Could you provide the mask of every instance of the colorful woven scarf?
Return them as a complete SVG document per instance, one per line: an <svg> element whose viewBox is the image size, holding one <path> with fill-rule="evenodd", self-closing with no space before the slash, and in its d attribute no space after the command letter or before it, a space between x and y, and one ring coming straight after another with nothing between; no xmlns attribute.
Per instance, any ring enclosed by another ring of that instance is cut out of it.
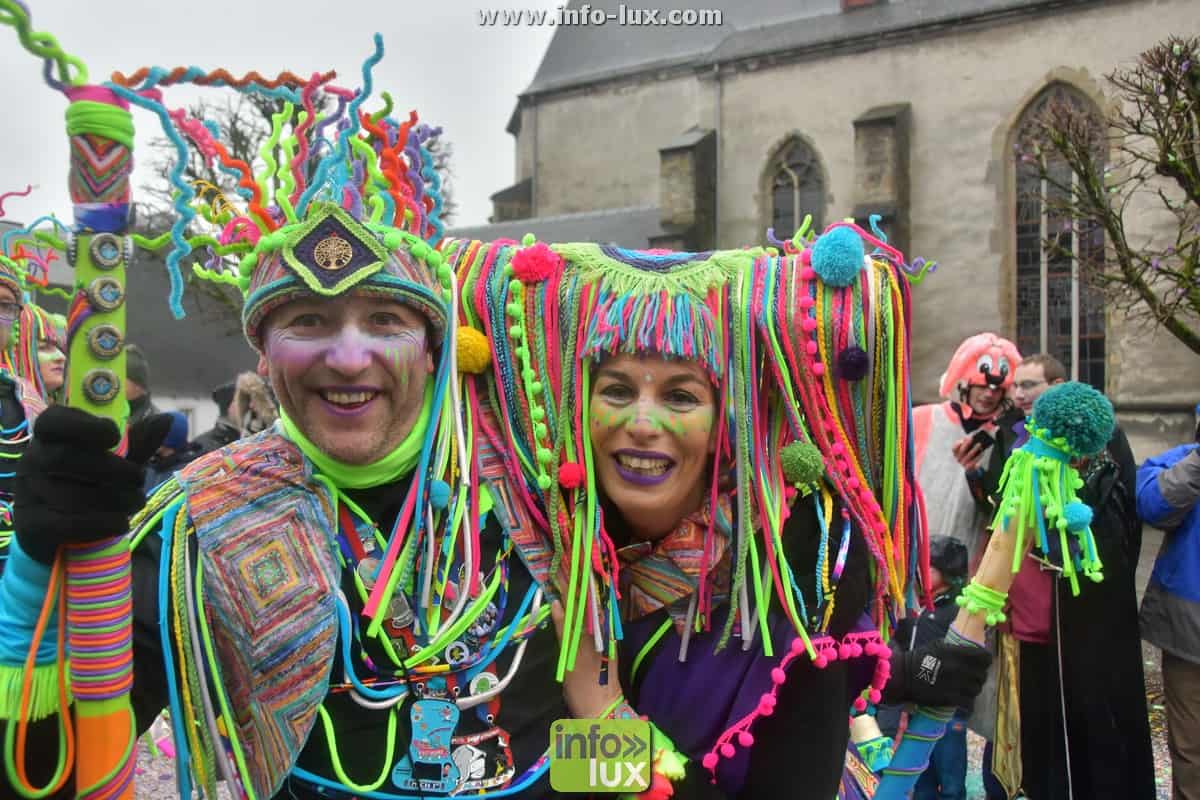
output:
<svg viewBox="0 0 1200 800"><path fill-rule="evenodd" d="M683 519L673 532L656 541L640 541L621 548L617 551L621 564L622 615L627 621L643 617L665 607L672 618L677 632L682 633L687 621L689 599L698 592L702 578L707 583L706 592L716 605L728 597L730 574L729 544L731 539L731 498L726 494L717 499L715 521L711 501L706 499L701 508Z"/></svg>

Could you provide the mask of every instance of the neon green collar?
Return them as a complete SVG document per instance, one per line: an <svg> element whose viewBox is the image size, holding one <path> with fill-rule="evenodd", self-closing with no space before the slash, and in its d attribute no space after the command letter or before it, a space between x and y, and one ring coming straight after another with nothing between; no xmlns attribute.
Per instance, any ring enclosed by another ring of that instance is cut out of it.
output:
<svg viewBox="0 0 1200 800"><path fill-rule="evenodd" d="M297 428L284 411L280 408L280 422L284 436L299 447L306 457L312 462L319 473L331 479L339 489L367 488L386 484L411 473L419 458L424 437L429 424L432 405L432 385L426 384L422 409L412 429L396 449L379 461L366 465L352 465L341 462L324 453Z"/></svg>

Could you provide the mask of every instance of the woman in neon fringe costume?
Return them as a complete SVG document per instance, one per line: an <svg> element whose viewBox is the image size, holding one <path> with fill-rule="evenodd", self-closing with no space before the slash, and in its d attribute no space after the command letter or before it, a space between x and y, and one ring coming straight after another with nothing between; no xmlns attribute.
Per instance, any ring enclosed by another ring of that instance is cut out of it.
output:
<svg viewBox="0 0 1200 800"><path fill-rule="evenodd" d="M548 531L530 569L559 592L560 668L568 704L578 716L647 716L662 734L650 797L834 797L846 754L848 708L867 713L891 673L901 693L913 688L912 661L893 657L883 639L894 617L916 600L915 573L927 560L911 463L908 382L909 292L902 255L854 225L841 223L786 254L759 249L707 253L639 252L588 244L454 242L447 246L457 262L466 320L490 346L491 385L475 402L510 424L483 431L526 480L524 499ZM988 656L938 645L943 677L924 699L935 703L979 690Z"/></svg>
<svg viewBox="0 0 1200 800"><path fill-rule="evenodd" d="M59 401L65 380L66 362L66 326L64 317L48 312L34 303L30 302L24 305L18 320L17 332L13 353L13 364L16 374L37 390L39 397L48 405Z"/></svg>
<svg viewBox="0 0 1200 800"><path fill-rule="evenodd" d="M24 295L25 272L19 263L0 254L0 350L3 354L3 362L0 366L0 569L7 559L9 543L12 533L12 507L14 466L29 442L31 427L36 417L46 409L46 403L39 388L17 369L13 368L9 345L14 344L18 352L17 364L22 364L19 332L25 329L21 323L30 315L42 311L30 304L21 302Z"/></svg>

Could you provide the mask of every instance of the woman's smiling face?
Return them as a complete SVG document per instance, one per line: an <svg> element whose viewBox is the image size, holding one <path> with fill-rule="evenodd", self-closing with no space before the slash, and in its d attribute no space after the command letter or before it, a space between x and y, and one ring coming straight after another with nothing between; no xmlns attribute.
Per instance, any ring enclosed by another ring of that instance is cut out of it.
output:
<svg viewBox="0 0 1200 800"><path fill-rule="evenodd" d="M716 393L706 373L697 362L666 359L661 356L618 355L597 366L592 382L590 428L597 480L606 497L615 505L639 539L656 539L674 530L682 519L699 508L706 492L707 470L715 445Z"/></svg>

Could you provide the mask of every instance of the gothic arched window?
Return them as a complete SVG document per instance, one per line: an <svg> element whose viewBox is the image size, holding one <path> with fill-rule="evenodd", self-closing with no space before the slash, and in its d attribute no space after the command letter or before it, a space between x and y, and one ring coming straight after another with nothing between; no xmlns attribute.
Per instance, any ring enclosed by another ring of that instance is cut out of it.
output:
<svg viewBox="0 0 1200 800"><path fill-rule="evenodd" d="M1048 162L1049 179L1039 172L1037 164L1026 156L1036 145L1037 121L1051 103L1068 103L1088 112L1099 126L1099 116L1092 104L1077 91L1063 84L1053 84L1040 93L1020 116L1013 156L1016 171L1015 224L1017 347L1024 356L1040 352L1052 354L1064 364L1071 379L1083 381L1104 392L1105 386L1105 319L1103 293L1080 279L1078 263L1104 257L1105 242L1102 230L1065 216L1058 208L1066 198L1064 188L1076 180L1062 159Z"/></svg>
<svg viewBox="0 0 1200 800"><path fill-rule="evenodd" d="M812 214L812 225L810 229L819 232L823 226L825 191L823 175L819 160L813 149L798 137L792 137L780 147L768 167L771 204L771 224L777 237L788 238L797 230L806 214Z"/></svg>

